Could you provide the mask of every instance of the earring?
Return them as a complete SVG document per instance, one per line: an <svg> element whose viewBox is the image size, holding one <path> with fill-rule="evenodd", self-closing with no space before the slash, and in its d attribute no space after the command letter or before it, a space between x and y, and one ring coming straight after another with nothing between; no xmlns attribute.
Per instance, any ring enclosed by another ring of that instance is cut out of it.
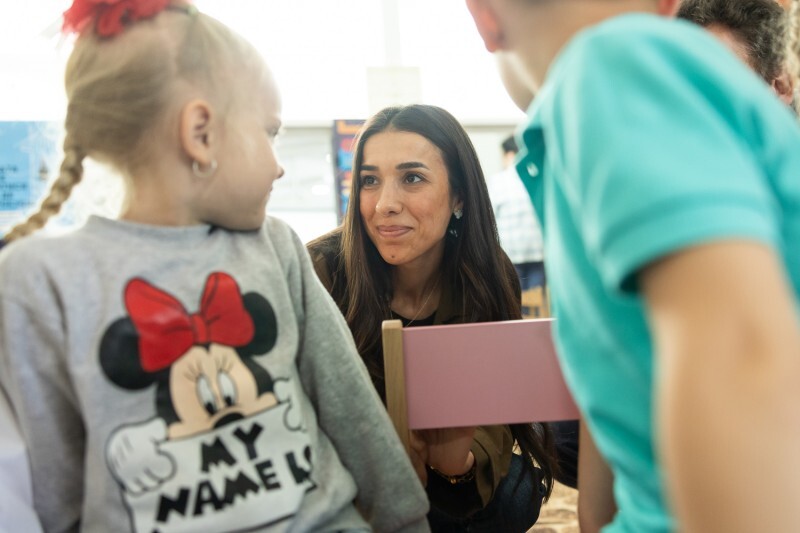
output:
<svg viewBox="0 0 800 533"><path fill-rule="evenodd" d="M460 220L462 218L463 214L463 210L460 208L454 210L453 214L457 220Z"/></svg>
<svg viewBox="0 0 800 533"><path fill-rule="evenodd" d="M194 174L197 178L204 179L209 178L214 175L217 168L217 161L213 158L205 169L201 168L200 163L196 160L192 160L192 170Z"/></svg>

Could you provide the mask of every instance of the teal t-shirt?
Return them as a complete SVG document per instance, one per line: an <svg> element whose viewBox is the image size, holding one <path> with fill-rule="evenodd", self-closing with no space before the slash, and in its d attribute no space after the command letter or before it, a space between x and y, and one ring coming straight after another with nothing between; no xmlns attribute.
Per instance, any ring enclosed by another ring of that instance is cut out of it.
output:
<svg viewBox="0 0 800 533"><path fill-rule="evenodd" d="M529 121L520 132L518 169L543 221L546 265L557 324L556 339L567 379L601 450L614 470L618 517L605 531L639 533L677 530L665 499L662 476L655 450L653 390L654 372L652 345L636 275L648 263L687 247L722 239L751 239L771 245L783 256L796 293L800 284L800 129L789 109L778 101L766 84L706 32L687 23L644 14L630 14L612 19L579 33L558 56L529 112Z"/></svg>

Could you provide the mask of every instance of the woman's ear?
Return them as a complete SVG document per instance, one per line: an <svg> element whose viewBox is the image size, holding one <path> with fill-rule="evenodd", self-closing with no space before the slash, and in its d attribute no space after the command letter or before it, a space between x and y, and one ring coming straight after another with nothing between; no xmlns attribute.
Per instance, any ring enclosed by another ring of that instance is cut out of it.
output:
<svg viewBox="0 0 800 533"><path fill-rule="evenodd" d="M212 149L216 139L212 131L217 122L212 107L205 99L195 99L186 103L180 113L180 140L182 148L189 157L203 167L210 165L214 159Z"/></svg>
<svg viewBox="0 0 800 533"><path fill-rule="evenodd" d="M460 196L461 195L459 195L455 197L455 202L453 205L453 211L459 211L463 212L463 202Z"/></svg>

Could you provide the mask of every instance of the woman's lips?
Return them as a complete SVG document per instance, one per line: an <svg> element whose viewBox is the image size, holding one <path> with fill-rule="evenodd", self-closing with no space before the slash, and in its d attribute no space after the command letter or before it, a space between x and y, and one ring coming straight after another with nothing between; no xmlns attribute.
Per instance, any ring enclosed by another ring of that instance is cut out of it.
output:
<svg viewBox="0 0 800 533"><path fill-rule="evenodd" d="M386 238L395 238L400 237L411 231L411 228L404 226L377 226L377 229L380 236Z"/></svg>

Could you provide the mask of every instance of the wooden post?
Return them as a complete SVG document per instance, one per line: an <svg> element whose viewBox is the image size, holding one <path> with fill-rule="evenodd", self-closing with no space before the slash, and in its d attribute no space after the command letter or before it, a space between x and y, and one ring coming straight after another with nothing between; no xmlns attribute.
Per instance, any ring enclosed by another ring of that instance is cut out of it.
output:
<svg viewBox="0 0 800 533"><path fill-rule="evenodd" d="M401 320L385 320L382 324L382 338L385 370L384 368L387 409L400 439L406 450L410 453L407 404L405 381L405 370L403 350L402 324Z"/></svg>

